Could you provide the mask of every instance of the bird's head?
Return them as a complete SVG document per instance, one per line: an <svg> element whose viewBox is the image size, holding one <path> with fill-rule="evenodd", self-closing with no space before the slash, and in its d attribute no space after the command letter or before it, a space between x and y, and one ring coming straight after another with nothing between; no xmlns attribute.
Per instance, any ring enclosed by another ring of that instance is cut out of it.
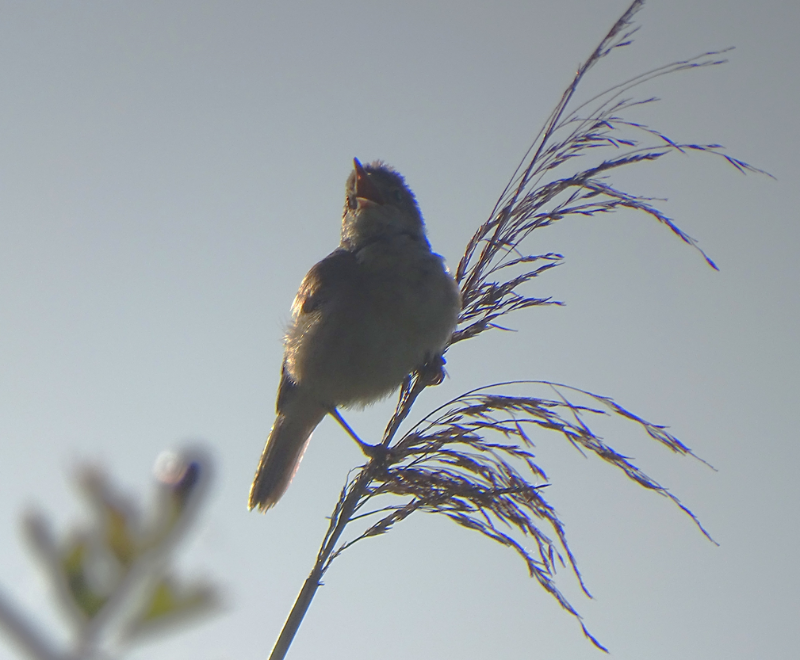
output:
<svg viewBox="0 0 800 660"><path fill-rule="evenodd" d="M345 205L342 226L342 245L350 249L357 249L366 244L381 240L391 240L397 237L406 236L412 240L426 242L424 222L414 195L405 182L402 176L387 165L378 160L364 166L354 158L354 168L347 180Z"/></svg>

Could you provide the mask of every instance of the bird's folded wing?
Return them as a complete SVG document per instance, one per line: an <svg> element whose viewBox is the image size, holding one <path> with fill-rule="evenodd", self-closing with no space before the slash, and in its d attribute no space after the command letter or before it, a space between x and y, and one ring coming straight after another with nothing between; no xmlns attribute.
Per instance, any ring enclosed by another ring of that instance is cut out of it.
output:
<svg viewBox="0 0 800 660"><path fill-rule="evenodd" d="M351 286L357 278L359 265L354 253L341 248L336 250L312 267L303 280L292 306L292 313L295 318L303 314L310 314L322 307L337 295L351 291Z"/></svg>

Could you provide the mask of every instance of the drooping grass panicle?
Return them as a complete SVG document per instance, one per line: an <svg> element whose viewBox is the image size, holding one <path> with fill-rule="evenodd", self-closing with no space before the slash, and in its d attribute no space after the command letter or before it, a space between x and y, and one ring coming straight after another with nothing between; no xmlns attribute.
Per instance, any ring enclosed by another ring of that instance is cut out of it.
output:
<svg viewBox="0 0 800 660"><path fill-rule="evenodd" d="M608 397L548 381L513 381L483 387L466 393L436 409L355 473L343 492L340 504L350 502L352 521L378 518L356 536L341 545L327 561L326 568L337 555L361 540L386 533L396 524L417 511L444 515L461 526L479 533L516 551L524 561L531 576L571 614L577 617L586 635L600 648L604 648L586 629L579 615L554 582L558 565L569 566L586 595L590 595L568 543L562 521L545 495L548 481L544 468L537 462L530 430L537 428L558 433L585 455L590 454L617 468L636 483L671 500L692 518L703 534L713 541L694 514L669 491L594 433L583 418L588 415L618 415L640 426L647 434L680 455L693 455L691 450L664 429L626 410ZM557 394L556 399L517 394L517 391L545 386ZM573 399L579 395L585 402L580 404ZM336 521L343 506L337 506Z"/></svg>
<svg viewBox="0 0 800 660"><path fill-rule="evenodd" d="M765 172L727 154L719 144L681 143L642 123L625 118L624 114L633 108L659 101L656 97L639 99L627 95L635 88L662 76L726 63L720 56L729 50L707 52L692 58L656 68L613 86L574 107L571 103L580 82L592 66L616 49L629 45L636 29L630 22L643 3L634 2L577 73L498 199L488 219L474 233L456 270L464 304L460 327L453 339L454 343L477 335L490 328L505 328L497 322L501 316L532 306L557 303L550 298L538 298L523 292L523 285L562 262L559 254L531 254L522 245L532 232L570 216L590 217L623 209L639 211L661 223L682 240L699 251L710 266L717 267L694 240L653 203L655 198L634 194L618 188L607 179L612 172L628 166L655 161L671 153L705 153L721 158L741 172ZM499 275L500 270L512 268L513 277ZM565 171L577 163L583 163L582 167Z"/></svg>

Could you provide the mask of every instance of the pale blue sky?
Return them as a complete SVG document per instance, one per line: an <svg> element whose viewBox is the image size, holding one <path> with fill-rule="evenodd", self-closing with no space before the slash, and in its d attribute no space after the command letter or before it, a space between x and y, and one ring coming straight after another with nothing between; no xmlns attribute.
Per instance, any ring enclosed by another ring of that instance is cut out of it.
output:
<svg viewBox="0 0 800 660"><path fill-rule="evenodd" d="M99 460L133 491L145 490L157 453L188 438L203 439L219 462L209 510L182 563L185 574L211 575L226 587L226 614L130 655L136 659L264 659L313 560L335 498L359 451L329 420L320 425L289 494L266 517L245 511L248 487L272 419L281 355L281 334L296 287L307 269L337 245L343 188L353 157L396 165L418 196L434 247L454 266L470 233L484 220L514 167L574 72L627 5L627 0L451 2L3 2L0 6L0 558L0 585L47 625L47 597L17 531L20 514L35 502L65 525L81 511L67 477L78 460ZM638 17L643 26L633 47L602 63L589 87L597 90L642 70L708 50L736 46L726 66L662 79L644 92L664 99L638 116L678 140L714 142L778 177L742 176L716 159L673 157L624 179L633 191L669 199L664 208L718 262L719 274L659 225L636 215L577 221L546 231L536 249L562 251L568 262L541 279L536 292L565 300L568 307L531 310L512 319L519 331L460 344L449 355L450 380L424 399L421 410L478 384L513 378L549 379L597 391L671 430L720 470L672 457L623 424L605 424L601 431L692 507L722 546L709 544L678 510L553 438L539 438L539 454L554 483L548 493L563 518L594 602L581 597L566 571L561 584L594 632L619 660L795 658L799 638L797 378L800 137L797 120L800 6L795 0L651 0ZM603 656L583 638L577 625L530 579L516 555L441 520L417 516L386 536L357 546L333 566L295 642L290 658L406 659L477 658L596 659ZM381 427L390 403L347 417L366 436ZM16 657L0 638L0 658Z"/></svg>

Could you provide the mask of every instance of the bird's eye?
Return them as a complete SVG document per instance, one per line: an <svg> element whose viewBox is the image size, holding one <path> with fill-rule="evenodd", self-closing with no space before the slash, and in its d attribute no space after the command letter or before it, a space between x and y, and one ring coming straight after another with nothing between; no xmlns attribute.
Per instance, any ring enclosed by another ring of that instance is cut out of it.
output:
<svg viewBox="0 0 800 660"><path fill-rule="evenodd" d="M392 192L392 195L395 201L402 201L403 197L402 191L398 189L394 189Z"/></svg>

